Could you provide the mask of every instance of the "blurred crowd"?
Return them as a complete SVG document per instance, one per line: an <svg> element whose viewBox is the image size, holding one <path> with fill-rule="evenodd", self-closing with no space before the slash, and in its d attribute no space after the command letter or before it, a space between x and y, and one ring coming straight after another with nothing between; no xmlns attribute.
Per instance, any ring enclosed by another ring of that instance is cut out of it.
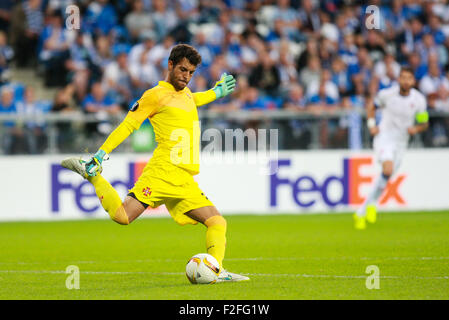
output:
<svg viewBox="0 0 449 320"><path fill-rule="evenodd" d="M82 112L98 115L100 120L87 126L86 135L107 135L112 128L107 122L108 115L126 111L143 92L164 78L171 46L179 42L188 43L196 47L203 58L190 85L191 91L202 91L212 87L224 71L233 74L238 80L237 89L231 97L206 106L218 112L231 112L235 110L250 110L263 114L264 110L288 110L299 113L311 113L318 117L338 111L348 111L345 115L329 119L274 121L267 119L240 123L217 121L207 124L224 128L241 127L250 128L283 127L283 148L306 149L311 145L311 131L318 126L321 147L359 149L363 147L364 126L361 111L380 89L395 85L401 65L410 65L415 72L418 87L427 98L429 110L449 112L449 1L391 0L358 1L354 0L116 0L0 0L0 113ZM32 154L45 149L45 123L34 122L20 125L11 120L2 127L9 132L2 140L4 153L16 153L14 139L22 139ZM53 102L35 101L32 88L11 83L11 63L19 68L36 67L46 86L58 88ZM449 128L448 117L433 117L430 128L423 141L426 146L448 146ZM70 124L61 123L59 129L65 133L60 142L62 146L70 142Z"/></svg>

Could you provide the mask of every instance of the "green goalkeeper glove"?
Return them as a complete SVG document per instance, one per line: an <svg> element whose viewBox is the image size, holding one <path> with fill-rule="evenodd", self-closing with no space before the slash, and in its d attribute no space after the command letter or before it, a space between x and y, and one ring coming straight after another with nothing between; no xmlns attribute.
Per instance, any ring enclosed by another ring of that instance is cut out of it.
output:
<svg viewBox="0 0 449 320"><path fill-rule="evenodd" d="M94 155L85 165L86 171L89 176L93 177L102 172L102 162L109 159L109 157L106 153L106 152L100 149Z"/></svg>
<svg viewBox="0 0 449 320"><path fill-rule="evenodd" d="M224 97L230 94L234 91L235 87L236 81L232 75L228 75L225 73L223 73L220 79L215 85L212 89L215 93L217 99Z"/></svg>

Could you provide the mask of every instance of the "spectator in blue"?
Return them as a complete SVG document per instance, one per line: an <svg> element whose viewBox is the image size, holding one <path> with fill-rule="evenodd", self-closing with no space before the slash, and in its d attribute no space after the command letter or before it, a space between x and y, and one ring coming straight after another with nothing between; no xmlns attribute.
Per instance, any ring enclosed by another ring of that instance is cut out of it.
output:
<svg viewBox="0 0 449 320"><path fill-rule="evenodd" d="M278 0L277 3L276 10L274 15L274 19L280 23L281 32L293 41L300 40L300 35L299 30L300 24L299 15L296 10L290 7L290 0Z"/></svg>
<svg viewBox="0 0 449 320"><path fill-rule="evenodd" d="M153 64L158 70L162 75L168 66L168 61L167 57L169 56L171 49L175 43L174 38L169 34L164 37L164 38L161 42L156 44L149 52L148 55L149 62Z"/></svg>
<svg viewBox="0 0 449 320"><path fill-rule="evenodd" d="M16 121L12 120L8 120L2 123L3 129L3 133L1 139L1 143L3 150L4 154L9 154L18 153L19 149L22 144L23 147L23 131ZM10 86L6 85L1 87L0 94L0 114L4 114L17 115L17 109L16 104L14 100L14 90Z"/></svg>
<svg viewBox="0 0 449 320"><path fill-rule="evenodd" d="M414 52L409 55L408 62L408 64L412 69L414 72L416 80L419 82L422 78L427 72L427 64L422 62L421 57L417 52Z"/></svg>
<svg viewBox="0 0 449 320"><path fill-rule="evenodd" d="M39 36L42 30L44 21L44 16L42 10L42 0L28 0L17 4L13 9L11 14L10 37L10 42L13 47L16 54L17 63L19 67L27 67L30 63L34 65L36 61Z"/></svg>
<svg viewBox="0 0 449 320"><path fill-rule="evenodd" d="M171 6L167 6L166 0L153 0L152 19L154 23L154 30L158 37L158 42L165 38L173 28L175 28L178 23L178 18L175 12Z"/></svg>
<svg viewBox="0 0 449 320"><path fill-rule="evenodd" d="M214 59L215 55L219 53L220 49L220 46L215 46L209 42L207 38L205 33L200 30L195 36L193 45L201 55L202 61L201 65L197 69L198 73L202 73L202 69L207 68L211 65Z"/></svg>
<svg viewBox="0 0 449 320"><path fill-rule="evenodd" d="M217 21L222 14L222 13L226 12L226 6L220 1L201 1L201 5L199 7L199 17L198 21L200 24L203 23L212 23Z"/></svg>
<svg viewBox="0 0 449 320"><path fill-rule="evenodd" d="M436 44L439 45L443 44L445 41L446 37L443 31L442 30L441 23L441 19L438 15L433 14L428 17L428 23L429 24L424 27L424 31L430 33L433 37Z"/></svg>
<svg viewBox="0 0 449 320"><path fill-rule="evenodd" d="M241 46L240 37L236 34L230 31L226 31L224 42L223 44L222 51L226 59L226 63L232 73L239 73L240 70L242 70L241 52L242 50Z"/></svg>
<svg viewBox="0 0 449 320"><path fill-rule="evenodd" d="M285 143L283 146L287 149L306 149L309 147L311 140L310 121L303 119L294 119L288 121L284 131L285 133L284 139ZM308 113L309 111L306 98L304 96L304 89L299 83L292 83L289 88L288 93L283 105L283 109L297 113Z"/></svg>
<svg viewBox="0 0 449 320"><path fill-rule="evenodd" d="M390 64L387 68L385 75L383 77L379 78L376 76L376 81L378 78L379 82L379 90L380 90L391 87L397 84L397 76L392 66Z"/></svg>
<svg viewBox="0 0 449 320"><path fill-rule="evenodd" d="M176 12L181 21L182 20L192 22L194 23L198 21L199 17L199 1L197 0L176 0Z"/></svg>
<svg viewBox="0 0 449 320"><path fill-rule="evenodd" d="M424 33L423 25L419 18L415 17L410 20L411 21L407 21L403 32L399 34L396 38L396 46L398 50L397 58L399 62L405 62L409 54L415 50L415 46L421 39Z"/></svg>
<svg viewBox="0 0 449 320"><path fill-rule="evenodd" d="M318 110L318 108L323 111L328 107L334 106L336 104L337 100L333 97L330 95L326 93L326 87L324 82L320 82L319 89L317 93L312 95L309 99L309 103L314 106L314 110Z"/></svg>
<svg viewBox="0 0 449 320"><path fill-rule="evenodd" d="M328 69L322 69L320 73L319 79L312 82L307 86L306 91L306 96L309 100L314 99L318 99L321 101L322 94L320 92L320 87L323 86L325 91L324 96L334 101L338 101L340 95L338 86L332 81L332 72Z"/></svg>
<svg viewBox="0 0 449 320"><path fill-rule="evenodd" d="M273 58L278 62L278 68L281 81L281 87L279 91L280 95L283 95L289 86L293 82L298 82L298 73L295 66L294 61L294 56L290 49L290 43L285 39L280 42L277 50L273 53L277 55Z"/></svg>
<svg viewBox="0 0 449 320"><path fill-rule="evenodd" d="M96 63L97 55L96 51L91 41L90 34L79 32L76 35L75 40L70 47L70 58L66 61L65 66L68 71L68 76L69 82L73 84L75 89L75 99L80 103L86 96L90 79L98 79L101 75L103 71Z"/></svg>
<svg viewBox="0 0 449 320"><path fill-rule="evenodd" d="M132 95L133 91L132 83L133 81L128 62L128 56L126 51L119 51L116 56L116 59L106 66L103 75L102 83L107 95L112 98L116 102L124 107L128 106L133 97Z"/></svg>
<svg viewBox="0 0 449 320"><path fill-rule="evenodd" d="M116 104L113 100L107 97L104 91L100 82L95 82L92 86L90 95L89 93L83 103L84 110L88 113L97 113L105 111L109 114L117 114L120 110L120 106Z"/></svg>
<svg viewBox="0 0 449 320"><path fill-rule="evenodd" d="M45 131L46 126L43 116L51 106L51 102L47 104L43 101L37 101L35 98L35 94L34 90L31 86L27 86L24 93L24 100L17 103L17 109L19 114L24 116L28 119L24 123L24 136L26 140L28 149L26 150L31 154L43 153L47 143L47 137Z"/></svg>
<svg viewBox="0 0 449 320"><path fill-rule="evenodd" d="M391 6L391 10L386 18L387 19L387 23L390 27L396 34L401 32L404 30L406 18L405 17L405 13L403 4L403 0L393 0Z"/></svg>
<svg viewBox="0 0 449 320"><path fill-rule="evenodd" d="M7 39L6 34L2 31L0 29L0 85L7 83L9 80L10 75L9 68L10 63L14 56L14 52L12 48L7 44Z"/></svg>
<svg viewBox="0 0 449 320"><path fill-rule="evenodd" d="M311 58L319 58L318 42L314 37L310 37L307 41L306 43L306 47L298 57L297 61L296 62L298 73L300 73L303 69L307 67ZM319 60L318 63L319 65Z"/></svg>
<svg viewBox="0 0 449 320"><path fill-rule="evenodd" d="M257 30L258 20L254 17L248 19L245 24L245 27L241 34L242 37L246 40L251 36L255 36L261 40L265 37ZM214 37L221 36L228 30L230 29L231 23L230 25L231 19L229 13L223 12L219 19L219 26L213 34ZM283 34L280 31L279 34ZM276 18L275 21L276 24ZM281 24L278 25L281 26Z"/></svg>
<svg viewBox="0 0 449 320"><path fill-rule="evenodd" d="M338 100L333 97L329 95L326 89L326 83L325 79L322 79L319 84L318 92L310 97L308 102L309 106L309 110L313 113L318 116L322 115L324 113L331 113L339 109L337 105ZM328 146L329 142L328 140L329 134L333 135L338 127L339 121L338 119L333 119L329 120L323 119L319 120L320 134L320 147L324 148Z"/></svg>
<svg viewBox="0 0 449 320"><path fill-rule="evenodd" d="M412 19L416 17L421 16L422 12L422 4L419 2L413 3L413 1L408 1L407 5L404 6L403 14L405 19L408 20Z"/></svg>
<svg viewBox="0 0 449 320"><path fill-rule="evenodd" d="M0 31L2 31L7 32L9 28L11 18L11 14L15 1L13 0L4 0L0 1Z"/></svg>
<svg viewBox="0 0 449 320"><path fill-rule="evenodd" d="M256 87L252 87L250 86L247 91L246 94L246 98L244 103L242 107L243 110L248 110L255 111L259 110L260 111L265 110L267 109L267 105L261 97L259 93L259 91Z"/></svg>
<svg viewBox="0 0 449 320"><path fill-rule="evenodd" d="M149 59L147 54L154 48L156 44L156 40L157 36L153 31L147 30L140 35L140 42L131 47L131 49L128 55L128 64L131 66L135 65L139 65L149 63L153 63ZM142 56L145 55L145 57ZM144 61L141 60L144 59Z"/></svg>
<svg viewBox="0 0 449 320"><path fill-rule="evenodd" d="M110 32L106 35L109 39L112 45L112 51L115 52L120 49L125 48L128 52L132 46L132 45L130 41L127 29L123 26L122 25L118 25L114 27L113 27Z"/></svg>
<svg viewBox="0 0 449 320"><path fill-rule="evenodd" d="M321 27L321 22L320 17L312 0L303 0L300 8L298 13L301 24L300 28L301 32L305 33L309 35L313 35L314 33L318 33Z"/></svg>
<svg viewBox="0 0 449 320"><path fill-rule="evenodd" d="M347 95L352 89L352 83L350 80L346 65L341 57L337 57L333 60L332 65L332 82L336 84L338 88L340 96Z"/></svg>
<svg viewBox="0 0 449 320"><path fill-rule="evenodd" d="M57 91L54 98L52 107L50 111L53 113L66 114L68 115L77 111L71 104L71 101L74 94L75 89L73 85L69 85L64 88ZM64 152L72 152L73 150L76 134L74 129L72 126L73 122L69 121L59 121L55 124L57 131L58 135L57 139L57 143L59 151Z"/></svg>
<svg viewBox="0 0 449 320"><path fill-rule="evenodd" d="M106 36L100 36L96 38L95 45L92 52L94 54L93 61L94 65L99 68L101 72L97 75L99 76L93 78L94 82L95 82L101 78L106 66L110 64L114 59L110 38ZM91 43L90 34L86 33L85 36L88 36L88 43Z"/></svg>
<svg viewBox="0 0 449 320"><path fill-rule="evenodd" d="M273 23L273 28L270 28L268 34L264 37L264 41L268 43L272 46L275 44L279 43L282 38L286 37L285 30L284 32L283 24L282 20L278 19L275 19Z"/></svg>
<svg viewBox="0 0 449 320"><path fill-rule="evenodd" d="M257 35L253 34L249 34L247 38L241 37L242 41L240 59L241 57L242 68L240 72L247 74L259 63L259 52L265 51L266 49L265 43L259 39Z"/></svg>
<svg viewBox="0 0 449 320"><path fill-rule="evenodd" d="M426 75L420 80L419 85L419 90L427 97L430 95L436 95L441 88L445 88L443 89L449 90L449 81L445 75L442 71L437 61L432 61L428 66L428 71Z"/></svg>
<svg viewBox="0 0 449 320"><path fill-rule="evenodd" d="M118 23L117 15L114 6L110 5L108 0L98 0L90 3L85 14L85 19L83 22L88 30L96 34L100 34L107 35Z"/></svg>
<svg viewBox="0 0 449 320"><path fill-rule="evenodd" d="M208 38L212 44L221 46L224 38L227 31L231 30L232 23L231 20L232 17L228 11L222 11L218 18L217 22L209 33ZM257 24L254 20L256 19L249 19L247 23L246 22L246 27L240 35L245 39L252 35L254 35L261 39L260 35L257 31L255 25Z"/></svg>
<svg viewBox="0 0 449 320"><path fill-rule="evenodd" d="M340 127L344 127L346 125L348 129L348 145L349 149L354 150L361 150L363 147L362 138L363 120L362 115L364 111L366 104L366 98L365 89L362 83L358 82L354 84L355 90L354 94L347 99L342 101L343 109L346 109L348 112L348 116L340 118Z"/></svg>
<svg viewBox="0 0 449 320"><path fill-rule="evenodd" d="M206 91L208 88L208 84L207 80L203 75L199 74L194 77L192 82L193 82L189 87L192 92L197 92ZM218 102L222 100L223 99L219 99L215 101ZM209 105L204 106L207 108Z"/></svg>
<svg viewBox="0 0 449 320"><path fill-rule="evenodd" d="M132 42L137 43L142 34L149 31L152 31L153 27L153 23L150 12L144 10L144 5L143 0L133 0L132 3L132 10L126 16L124 20L125 25L130 36Z"/></svg>
<svg viewBox="0 0 449 320"><path fill-rule="evenodd" d="M137 100L145 91L154 86L155 86L162 76L152 61L148 60L149 53L155 44L154 40L156 36L153 32L149 31L142 34L143 42L134 46L131 50L128 56L128 61L130 76L132 80L132 97Z"/></svg>
<svg viewBox="0 0 449 320"><path fill-rule="evenodd" d="M338 10L340 5L341 5L340 0L322 0L318 2L320 3L320 9L328 14L334 17Z"/></svg>
<svg viewBox="0 0 449 320"><path fill-rule="evenodd" d="M230 10L234 13L238 15L240 15L244 14L244 10L247 9L248 3L253 3L256 1L252 0L223 0L223 1Z"/></svg>
<svg viewBox="0 0 449 320"><path fill-rule="evenodd" d="M254 113L259 113L261 114L268 109L267 101L263 99L260 95L259 90L255 87L250 86L245 93L245 99L241 109L251 111ZM251 129L256 130L260 128L262 124L263 120L259 119L252 119L245 122L244 125L245 129Z"/></svg>
<svg viewBox="0 0 449 320"><path fill-rule="evenodd" d="M88 135L93 135L91 134L97 133L102 135L106 135L110 133L112 129L112 126L109 120L109 116L120 112L121 108L117 103L106 95L104 91L100 82L97 82L92 85L91 93L87 95L83 103L83 108L85 113L90 114L94 114L101 121L87 124Z"/></svg>
<svg viewBox="0 0 449 320"><path fill-rule="evenodd" d="M55 11L48 16L49 24L44 29L40 36L40 40L42 47L39 56L40 61L43 63L45 75L45 84L50 87L64 85L67 80L67 72L65 64L70 57L69 45L70 45L66 35L66 31L63 27L62 23L63 23L61 15Z"/></svg>
<svg viewBox="0 0 449 320"><path fill-rule="evenodd" d="M343 40L339 45L338 55L343 61L347 66L358 63L357 62L357 55L358 49L356 45L355 44L355 38L353 34L352 33L348 33L343 36Z"/></svg>
<svg viewBox="0 0 449 320"><path fill-rule="evenodd" d="M404 6L402 2L404 1L402 0L393 0L391 11L391 16L390 20L392 28L397 32L404 30L405 24L406 19Z"/></svg>
<svg viewBox="0 0 449 320"><path fill-rule="evenodd" d="M430 54L439 54L439 51L434 39L433 35L429 32L425 32L421 40L416 44L415 48L415 52L419 53L422 61L427 61Z"/></svg>
<svg viewBox="0 0 449 320"><path fill-rule="evenodd" d="M374 66L374 70L373 71L375 76L379 81L379 90L389 87L396 82L396 79L399 75L401 67L397 61L396 61L394 56L391 52L387 52L382 60L377 62Z"/></svg>
<svg viewBox="0 0 449 320"><path fill-rule="evenodd" d="M255 87L263 91L267 94L273 96L278 94L279 87L281 82L280 76L278 68L267 52L260 52L259 55L260 62L256 67L251 70L249 77L249 85Z"/></svg>
<svg viewBox="0 0 449 320"><path fill-rule="evenodd" d="M365 47L361 47L357 54L357 63L353 64L348 67L348 72L352 82L362 82L366 88L369 86L372 80L373 76L373 62L369 54L367 49Z"/></svg>
<svg viewBox="0 0 449 320"><path fill-rule="evenodd" d="M345 35L349 35L347 34L353 35L355 30L353 28L348 22L346 15L344 13L340 13L336 16L335 21L335 23L334 23L338 30L338 44L340 45L343 43Z"/></svg>

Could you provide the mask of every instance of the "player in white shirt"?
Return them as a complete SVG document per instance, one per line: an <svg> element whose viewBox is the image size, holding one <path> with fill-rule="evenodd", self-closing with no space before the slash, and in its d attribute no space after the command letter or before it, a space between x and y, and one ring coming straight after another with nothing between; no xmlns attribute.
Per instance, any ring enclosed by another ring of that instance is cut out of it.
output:
<svg viewBox="0 0 449 320"><path fill-rule="evenodd" d="M376 205L378 200L385 188L390 177L396 172L399 167L408 144L409 137L424 131L428 128L428 118L426 99L419 91L414 88L416 79L412 70L403 66L400 72L398 80L398 85L379 91L373 102L368 103L367 108L367 125L372 136L374 136L373 146L376 158L380 163L382 167L382 171L379 177L375 181L372 189L364 203L353 216L356 229L366 229L366 222L375 223L377 215ZM375 118L375 104L382 110L380 123L377 126Z"/></svg>

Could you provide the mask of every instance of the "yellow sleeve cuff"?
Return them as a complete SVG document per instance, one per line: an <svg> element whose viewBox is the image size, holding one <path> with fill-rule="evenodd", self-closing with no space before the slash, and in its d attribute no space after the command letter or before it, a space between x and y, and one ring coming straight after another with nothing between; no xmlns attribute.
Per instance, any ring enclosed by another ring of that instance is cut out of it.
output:
<svg viewBox="0 0 449 320"><path fill-rule="evenodd" d="M137 120L130 118L128 115L123 121L108 137L104 143L100 148L102 150L109 154L129 136L132 132L140 127L140 125Z"/></svg>
<svg viewBox="0 0 449 320"><path fill-rule="evenodd" d="M215 92L211 89L203 92L197 92L193 93L193 96L195 103L197 106L201 106L207 104L216 100L216 96Z"/></svg>

